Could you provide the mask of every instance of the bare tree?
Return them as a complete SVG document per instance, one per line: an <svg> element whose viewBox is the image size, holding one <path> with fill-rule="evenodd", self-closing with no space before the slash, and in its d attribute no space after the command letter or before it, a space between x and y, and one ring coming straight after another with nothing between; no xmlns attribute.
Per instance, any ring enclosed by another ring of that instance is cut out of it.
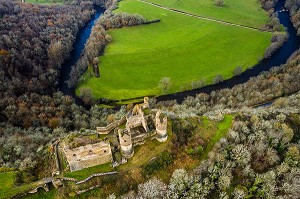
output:
<svg viewBox="0 0 300 199"><path fill-rule="evenodd" d="M237 66L234 70L233 75L236 76L240 76L242 74L243 70L243 68L241 66Z"/></svg>
<svg viewBox="0 0 300 199"><path fill-rule="evenodd" d="M220 83L224 81L224 79L222 75L218 75L214 78L213 83L216 84Z"/></svg>
<svg viewBox="0 0 300 199"><path fill-rule="evenodd" d="M85 104L87 104L87 105L92 103L93 102L93 98L92 94L91 89L87 88L81 88L80 90L79 97L82 99Z"/></svg>
<svg viewBox="0 0 300 199"><path fill-rule="evenodd" d="M100 77L99 66L98 67L99 62L99 58L97 57L96 56L93 60L93 66L95 77L98 77L96 78Z"/></svg>
<svg viewBox="0 0 300 199"><path fill-rule="evenodd" d="M215 2L215 6L216 5L221 7L222 6L224 6L224 0L216 0Z"/></svg>
<svg viewBox="0 0 300 199"><path fill-rule="evenodd" d="M171 78L169 77L163 77L163 79L162 77L158 83L158 86L161 91L163 94L167 93L171 86Z"/></svg>

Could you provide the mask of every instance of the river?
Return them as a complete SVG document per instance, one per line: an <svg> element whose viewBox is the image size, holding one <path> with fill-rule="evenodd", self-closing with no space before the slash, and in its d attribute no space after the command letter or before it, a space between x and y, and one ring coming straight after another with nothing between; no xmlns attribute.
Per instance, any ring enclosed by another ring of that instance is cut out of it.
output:
<svg viewBox="0 0 300 199"><path fill-rule="evenodd" d="M90 36L92 29L95 23L102 13L106 10L98 6L95 6L95 13L91 18L89 22L83 27L80 29L76 37L76 39L73 46L73 50L71 51L69 59L65 61L61 68L60 75L59 85L59 89L64 95L68 95L74 98L75 99L75 103L78 105L84 106L84 105L81 99L76 96L74 88L73 90L69 88L67 83L65 82L69 79L69 75L71 71L72 67L79 59L84 49L85 45L87 41Z"/></svg>
<svg viewBox="0 0 300 199"><path fill-rule="evenodd" d="M231 88L236 85L241 84L246 82L252 77L258 76L261 72L266 71L275 66L280 66L281 64L285 64L287 60L295 51L299 49L300 45L300 37L296 35L298 34L292 23L290 19L289 12L286 11L280 12L284 6L285 0L279 0L275 7L275 12L277 12L281 24L285 27L287 32L289 36L287 40L282 47L281 47L269 58L264 59L259 63L250 69L248 69L239 76L233 77L218 84L213 85L209 85L202 88L186 91L157 97L157 101L173 100L177 100L178 103L180 103L188 96L195 96L200 93L210 93L210 92L226 88Z"/></svg>
<svg viewBox="0 0 300 199"><path fill-rule="evenodd" d="M279 0L275 7L275 11L278 12L278 16L281 24L285 27L287 32L289 35L288 39L283 46L278 49L270 58L263 59L260 63L247 70L239 76L233 77L218 84L210 85L197 89L165 95L157 97L157 101L176 100L180 103L188 96L195 96L200 93L210 93L210 92L225 88L231 88L236 85L244 83L252 77L259 75L262 71L267 71L271 68L286 63L287 59L300 47L300 37L297 36L297 32L294 27L290 19L289 12L286 11L280 12L284 6L285 0ZM65 95L69 95L73 97L77 105L83 105L82 101L75 95L75 91L73 89L69 89L65 81L68 80L71 68L76 62L79 58L84 48L86 42L90 35L93 26L95 22L104 11L105 10L96 6L96 12L86 26L83 27L79 32L74 45L74 49L71 53L70 59L65 62L62 67L59 88Z"/></svg>

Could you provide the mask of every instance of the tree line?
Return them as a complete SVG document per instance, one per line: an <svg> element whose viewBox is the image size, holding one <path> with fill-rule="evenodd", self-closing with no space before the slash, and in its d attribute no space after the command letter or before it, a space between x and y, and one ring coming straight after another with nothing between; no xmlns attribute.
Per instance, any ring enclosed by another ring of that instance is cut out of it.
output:
<svg viewBox="0 0 300 199"><path fill-rule="evenodd" d="M300 22L299 24L300 18L300 1L298 0L286 0L286 1L285 5L288 10L289 10L291 17L291 19L294 25L297 30L298 35L300 35Z"/></svg>

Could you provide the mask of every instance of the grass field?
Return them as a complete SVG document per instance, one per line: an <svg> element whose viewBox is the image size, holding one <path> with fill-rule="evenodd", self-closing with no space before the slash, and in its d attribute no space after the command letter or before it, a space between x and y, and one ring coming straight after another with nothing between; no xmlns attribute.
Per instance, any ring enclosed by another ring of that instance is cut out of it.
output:
<svg viewBox="0 0 300 199"><path fill-rule="evenodd" d="M63 175L66 177L68 177L77 179L78 181L83 180L93 174L98 173L109 172L114 171L114 169L111 165L110 163L107 164L99 165L92 167L87 168L85 169L72 172L70 172Z"/></svg>
<svg viewBox="0 0 300 199"><path fill-rule="evenodd" d="M5 196L1 193L3 193L14 187L14 183L16 174L16 172L1 172L0 175L0 198L2 198Z"/></svg>
<svg viewBox="0 0 300 199"><path fill-rule="evenodd" d="M256 64L263 55L265 50L270 43L271 35L273 34L231 26L205 20L198 19L161 9L136 0L124 0L119 3L119 11L131 13L139 13L149 19L159 18L161 22L153 24L134 27L128 27L109 31L113 39L112 43L108 45L103 56L100 57L100 78L89 77L89 72L86 72L86 81L79 84L76 90L78 95L80 88L85 87L91 88L94 98L123 99L128 99L136 97L162 94L158 86L159 80L163 77L170 77L172 86L167 93L172 93L192 88L190 83L202 80L207 84L211 84L215 76L219 74L226 78L232 77L234 68L240 65L245 69ZM263 15L260 20L254 23L259 27L264 22ZM256 0L246 0L251 6ZM234 8L230 8L223 7L230 13ZM262 12L257 5L258 13L253 14L253 16ZM246 3L240 3L243 5L249 5ZM240 20L237 16L235 20Z"/></svg>
<svg viewBox="0 0 300 199"><path fill-rule="evenodd" d="M193 0L147 0L147 1L161 5L170 8L181 10L186 12L211 18L225 21L257 28L263 28L266 23L268 19L267 13L261 8L261 4L256 0L225 0L224 6L219 7L215 5L215 0L203 0L199 1Z"/></svg>

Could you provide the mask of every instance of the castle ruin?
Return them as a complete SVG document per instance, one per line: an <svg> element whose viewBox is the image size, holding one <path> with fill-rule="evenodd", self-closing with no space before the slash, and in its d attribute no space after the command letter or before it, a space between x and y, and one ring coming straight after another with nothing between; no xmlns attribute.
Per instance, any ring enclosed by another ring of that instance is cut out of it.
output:
<svg viewBox="0 0 300 199"><path fill-rule="evenodd" d="M66 147L64 147L64 153L66 157L69 164L70 170L71 171L81 170L81 169L98 165L107 163L112 162L112 153L110 145L111 144L107 141L103 141L96 143L78 147L73 149L70 149Z"/></svg>
<svg viewBox="0 0 300 199"><path fill-rule="evenodd" d="M105 127L97 127L96 130L99 135L114 135L118 141L117 149L113 150L119 150L123 158L128 159L134 156L134 146L144 144L147 138L151 139L155 139L160 142L164 142L168 139L167 126L167 117L161 118L161 110L151 110L149 107L148 98L144 97L144 103L135 105L133 109L131 110L121 119L111 123ZM114 152L111 147L111 143L107 140L95 144L91 144L72 149L64 148L64 152L70 167L71 171L81 170L81 169L111 162L118 166L119 163L114 162L113 157Z"/></svg>

